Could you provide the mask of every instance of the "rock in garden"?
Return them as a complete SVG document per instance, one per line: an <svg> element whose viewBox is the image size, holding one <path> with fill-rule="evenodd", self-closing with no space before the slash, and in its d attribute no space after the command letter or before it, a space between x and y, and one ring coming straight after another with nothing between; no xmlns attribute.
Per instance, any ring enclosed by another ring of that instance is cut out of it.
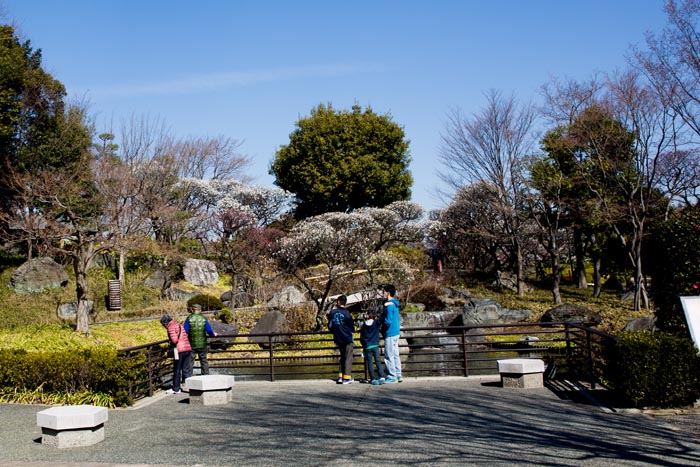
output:
<svg viewBox="0 0 700 467"><path fill-rule="evenodd" d="M297 288L293 286L287 286L281 291L274 295L272 299L266 304L270 307L283 307L297 304L306 302L307 300L302 292Z"/></svg>
<svg viewBox="0 0 700 467"><path fill-rule="evenodd" d="M657 318L653 316L646 316L648 317L635 318L631 318L627 320L626 324L623 329L623 331L654 331L658 330L656 324Z"/></svg>
<svg viewBox="0 0 700 467"><path fill-rule="evenodd" d="M261 334L284 333L288 332L289 326L286 316L279 309L273 309L264 315L256 324L251 331L251 334ZM265 348L269 348L269 341L267 336L252 336L248 338L248 340L256 343ZM288 341L288 336L274 336L272 342L275 343L280 343Z"/></svg>
<svg viewBox="0 0 700 467"><path fill-rule="evenodd" d="M28 261L21 265L12 275L10 279L10 285L17 294L23 295L41 292L45 290L65 287L68 283L69 277L64 268L49 257L40 257Z"/></svg>
<svg viewBox="0 0 700 467"><path fill-rule="evenodd" d="M484 299L470 298L463 307L462 312L463 325L478 324L496 324L505 323L524 322L528 320L531 314L530 310L511 310L503 308L498 302L492 299Z"/></svg>
<svg viewBox="0 0 700 467"><path fill-rule="evenodd" d="M171 288L166 289L165 294L165 298L175 301L187 301L192 298L196 296L201 295L201 292L197 291L188 292L180 289L171 287Z"/></svg>
<svg viewBox="0 0 700 467"><path fill-rule="evenodd" d="M185 280L191 284L200 286L216 284L219 278L217 269L213 261L193 259L186 259L182 272Z"/></svg>
<svg viewBox="0 0 700 467"><path fill-rule="evenodd" d="M209 320L212 329L217 335L217 337L211 337L207 340L210 346L213 350L223 349L222 350L227 348L234 343L235 337L238 333L238 328L233 325L214 320ZM225 336L227 337L220 337Z"/></svg>
<svg viewBox="0 0 700 467"><path fill-rule="evenodd" d="M68 302L69 303L62 304L58 307L57 312L59 318L66 320L75 318L77 314L78 305L78 301ZM86 300L88 309L88 313L94 313L94 302L90 300Z"/></svg>
<svg viewBox="0 0 700 467"><path fill-rule="evenodd" d="M168 278L163 270L155 270L144 282L144 286L152 288L161 288L165 285Z"/></svg>
<svg viewBox="0 0 700 467"><path fill-rule="evenodd" d="M599 325L602 321L602 317L597 313L583 306L574 304L561 304L545 312L541 319L542 322L557 322L568 321L581 322L590 325Z"/></svg>

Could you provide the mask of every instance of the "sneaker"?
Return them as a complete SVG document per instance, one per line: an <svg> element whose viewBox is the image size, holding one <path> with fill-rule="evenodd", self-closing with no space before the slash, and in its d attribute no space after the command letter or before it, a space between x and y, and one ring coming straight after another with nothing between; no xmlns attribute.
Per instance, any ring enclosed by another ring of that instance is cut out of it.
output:
<svg viewBox="0 0 700 467"><path fill-rule="evenodd" d="M385 380L386 383L396 383L398 382L397 378L391 377L387 377Z"/></svg>
<svg viewBox="0 0 700 467"><path fill-rule="evenodd" d="M381 385L385 384L386 381L384 377L381 377L379 380L379 384Z"/></svg>
<svg viewBox="0 0 700 467"><path fill-rule="evenodd" d="M354 382L355 381L352 377L348 379L342 379L342 384L350 384Z"/></svg>
<svg viewBox="0 0 700 467"><path fill-rule="evenodd" d="M166 394L177 394L181 393L181 390L177 390L169 389L167 391L166 389Z"/></svg>
<svg viewBox="0 0 700 467"><path fill-rule="evenodd" d="M379 380L377 379L373 379L375 380L372 380L370 384L373 385L380 385L383 383Z"/></svg>
<svg viewBox="0 0 700 467"><path fill-rule="evenodd" d="M403 380L401 376L398 376L397 378L397 382L399 383L403 382Z"/></svg>
<svg viewBox="0 0 700 467"><path fill-rule="evenodd" d="M340 377L336 380L336 384L341 384L343 383L343 379L344 378Z"/></svg>

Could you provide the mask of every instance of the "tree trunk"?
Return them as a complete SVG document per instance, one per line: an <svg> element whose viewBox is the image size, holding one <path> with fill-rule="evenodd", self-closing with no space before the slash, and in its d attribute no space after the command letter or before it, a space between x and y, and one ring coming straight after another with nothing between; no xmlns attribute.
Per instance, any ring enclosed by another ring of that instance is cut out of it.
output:
<svg viewBox="0 0 700 467"><path fill-rule="evenodd" d="M595 298L599 298L601 294L602 288L601 262L601 258L595 258L595 259L593 263L594 288L593 295Z"/></svg>
<svg viewBox="0 0 700 467"><path fill-rule="evenodd" d="M550 230L549 246L550 264L552 271L551 273L552 289L553 298L556 305L562 304L560 289L561 271L560 259L558 243L556 233Z"/></svg>
<svg viewBox="0 0 700 467"><path fill-rule="evenodd" d="M87 269L93 253L93 243L82 241L79 238L73 257L73 266L76 279L76 295L78 304L76 316L76 332L80 332L86 335L90 335L89 322L88 296L87 273Z"/></svg>
<svg viewBox="0 0 700 467"><path fill-rule="evenodd" d="M585 246L583 238L583 233L580 227L574 227L574 245L576 264L573 280L575 280L578 288L587 288L588 284L586 276L585 263Z"/></svg>
<svg viewBox="0 0 700 467"><path fill-rule="evenodd" d="M646 291L642 268L642 260L641 243L643 228L640 224L635 240L632 253L634 268L635 291L634 296L634 311L639 311L643 308L648 309L649 305L648 297Z"/></svg>
<svg viewBox="0 0 700 467"><path fill-rule="evenodd" d="M516 242L516 268L517 290L517 295L522 298L525 294L524 261L523 257L522 248L520 242Z"/></svg>
<svg viewBox="0 0 700 467"><path fill-rule="evenodd" d="M120 281L122 290L124 289L125 283L125 261L126 251L124 247L122 246L119 251L118 277Z"/></svg>

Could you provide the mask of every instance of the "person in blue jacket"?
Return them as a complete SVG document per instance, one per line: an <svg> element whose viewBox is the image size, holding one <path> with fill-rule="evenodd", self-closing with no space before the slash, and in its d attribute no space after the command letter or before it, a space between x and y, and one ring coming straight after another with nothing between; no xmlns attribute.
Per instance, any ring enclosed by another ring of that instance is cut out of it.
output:
<svg viewBox="0 0 700 467"><path fill-rule="evenodd" d="M347 298L345 295L340 295L336 300L336 305L329 314L328 329L333 332L334 342L338 346L340 353L340 358L339 362L340 366L339 376L337 380L337 384L349 384L354 382L352 375L354 340L353 336L354 330L354 323L351 315L346 308Z"/></svg>
<svg viewBox="0 0 700 467"><path fill-rule="evenodd" d="M360 341L363 347L363 352L365 360L367 364L370 378L371 385L380 385L385 383L385 376L383 366L380 360L379 340L380 338L380 323L373 314L368 313L364 316L364 320L360 329ZM380 378L376 378L374 369L375 364Z"/></svg>
<svg viewBox="0 0 700 467"><path fill-rule="evenodd" d="M402 382L401 365L399 347L400 328L399 301L395 298L396 292L395 286L391 284L387 284L382 287L385 300L383 307L382 324L385 349L385 355L384 355L387 374L385 381L387 383Z"/></svg>

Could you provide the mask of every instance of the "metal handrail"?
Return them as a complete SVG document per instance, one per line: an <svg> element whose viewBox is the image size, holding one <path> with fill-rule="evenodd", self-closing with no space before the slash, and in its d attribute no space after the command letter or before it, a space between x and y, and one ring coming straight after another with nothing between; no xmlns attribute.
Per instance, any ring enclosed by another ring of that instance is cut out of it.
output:
<svg viewBox="0 0 700 467"><path fill-rule="evenodd" d="M604 343L616 338L578 323L566 322L485 324L459 326L413 327L402 329L400 344L404 376L462 376L498 374L497 360L516 357L534 357L556 361L574 374L594 385L599 382ZM324 378L333 379L337 377L338 357L329 332L291 332L285 333L221 335L216 337L232 341L226 348L213 348L209 354L209 363L213 373L233 374L239 380L270 380ZM167 339L156 342L128 348L120 351L126 358L135 353L146 353L146 361L142 377L133 383L130 393L134 399L152 395L154 391L169 384L172 377L172 360L167 354ZM368 377L357 338L353 370L355 374ZM253 338L262 344L251 343Z"/></svg>

